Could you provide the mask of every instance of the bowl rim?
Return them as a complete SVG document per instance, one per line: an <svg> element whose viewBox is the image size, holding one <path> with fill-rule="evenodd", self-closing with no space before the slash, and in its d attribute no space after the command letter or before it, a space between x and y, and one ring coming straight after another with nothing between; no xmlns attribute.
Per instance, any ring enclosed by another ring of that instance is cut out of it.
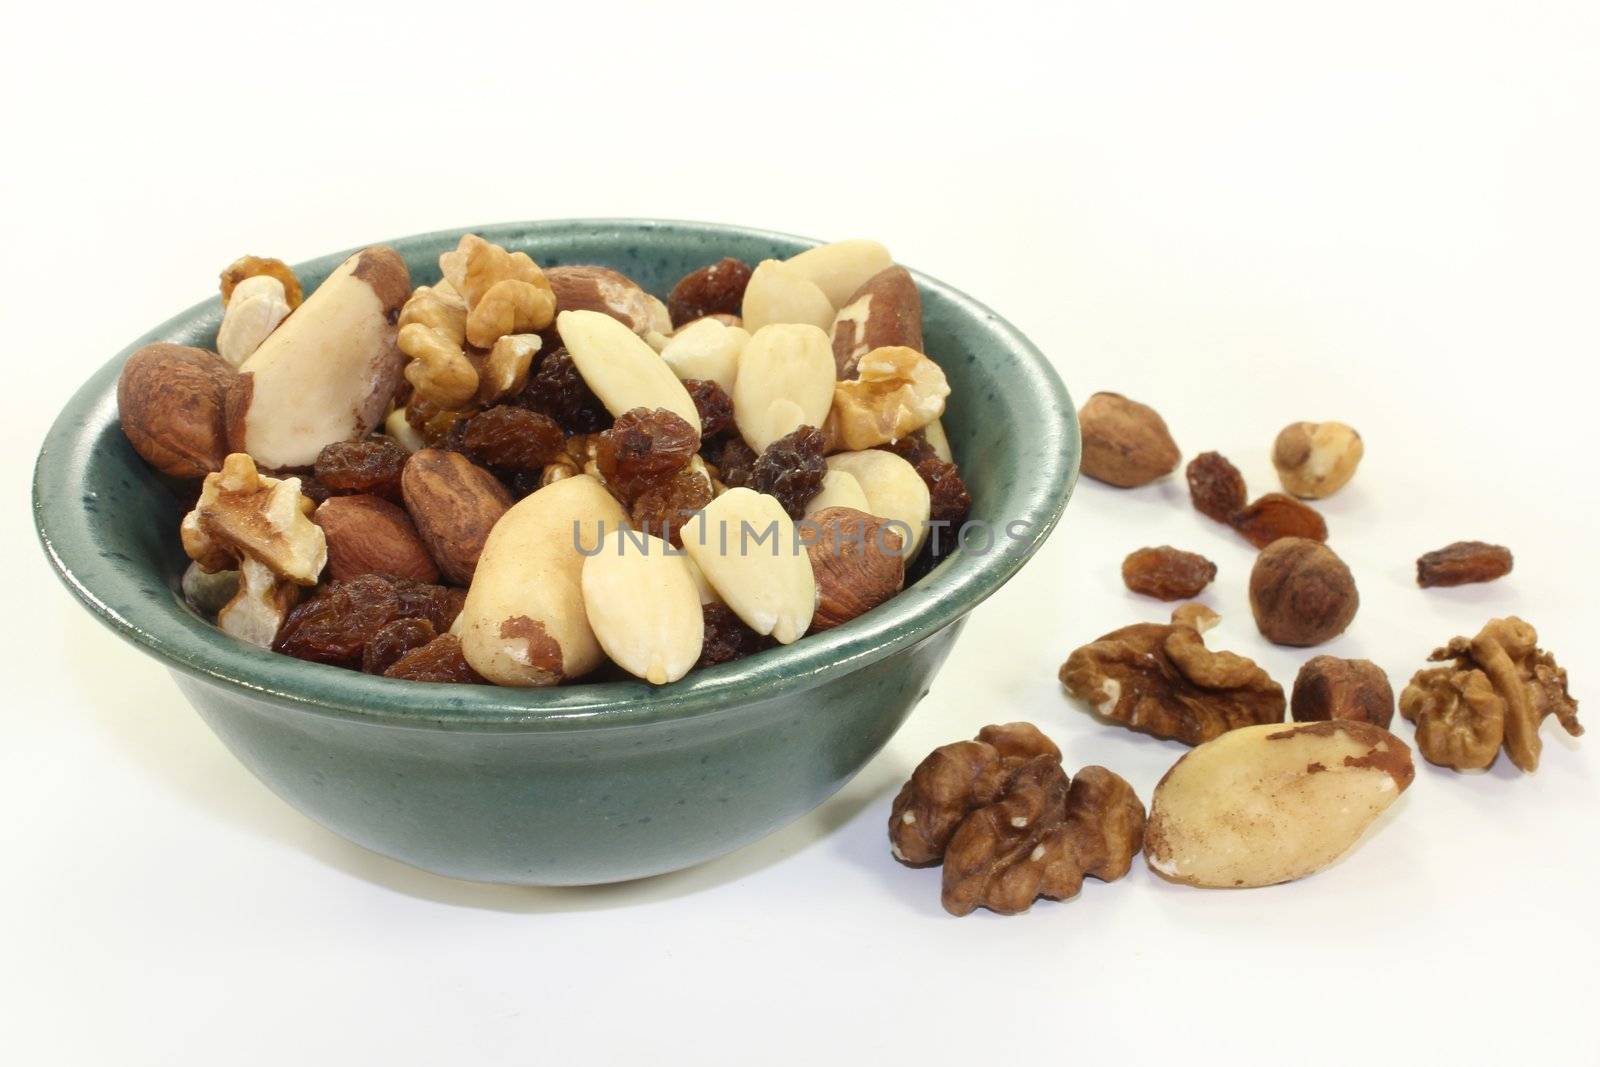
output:
<svg viewBox="0 0 1600 1067"><path fill-rule="evenodd" d="M126 357L143 345L221 321L220 296L204 300L162 323L121 350L72 396L47 434L35 465L32 500L36 532L54 570L80 602L113 631L172 668L284 706L327 717L437 730L580 730L678 722L719 713L732 714L785 693L813 687L911 647L961 619L1018 572L1059 522L1078 476L1080 445L1076 413L1063 382L1037 347L1000 315L952 286L912 270L921 291L936 293L967 317L981 321L1011 351L1023 380L1014 383L1025 410L1008 411L1018 424L1036 427L1035 466L1003 491L1003 508L1029 524L1027 537L997 539L995 550L976 555L958 550L912 587L854 621L787 646L692 674L662 688L628 680L523 689L479 685L429 684L421 701L418 685L296 659L235 641L178 603L175 612L121 613L111 603L137 604L150 598L131 565L102 558L84 538L70 535L74 524L95 521L84 505L79 471L95 461L93 443L116 418L116 377ZM400 247L448 241L470 231L494 240L527 236L596 235L674 231L710 238L734 236L810 248L824 242L774 231L727 224L645 218L585 218L512 222L439 230L375 242ZM360 246L295 264L301 278L322 278Z"/></svg>

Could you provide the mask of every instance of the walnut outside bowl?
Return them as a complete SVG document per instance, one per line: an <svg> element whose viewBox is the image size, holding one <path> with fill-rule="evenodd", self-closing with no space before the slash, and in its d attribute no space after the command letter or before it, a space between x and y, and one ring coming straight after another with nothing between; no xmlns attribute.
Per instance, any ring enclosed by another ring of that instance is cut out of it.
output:
<svg viewBox="0 0 1600 1067"><path fill-rule="evenodd" d="M187 608L178 587L186 562L176 535L182 507L174 489L135 455L118 427L114 387L121 364L137 347L156 341L212 347L222 312L215 296L162 324L101 368L68 404L46 438L34 475L34 518L42 544L65 584L97 618L166 666L189 701L227 746L267 787L314 820L366 848L446 876L499 883L565 885L618 881L680 869L735 850L794 821L833 794L877 753L927 692L968 613L1018 571L1060 518L1078 473L1079 439L1074 409L1061 382L1034 346L995 313L935 279L917 276L925 301L927 351L947 370L954 397L945 425L971 488L974 516L1000 531L988 552L977 539L892 601L842 626L657 689L635 682L606 682L537 690L402 682L297 660L235 642ZM735 227L645 220L573 220L494 225L474 231L547 265L597 263L620 269L660 295L686 272L730 254L750 262L795 254L815 241ZM460 230L395 239L418 284L437 280L437 255L456 243ZM309 288L349 253L341 252L296 267ZM1006 537L1005 525L1019 522L1021 537Z"/></svg>

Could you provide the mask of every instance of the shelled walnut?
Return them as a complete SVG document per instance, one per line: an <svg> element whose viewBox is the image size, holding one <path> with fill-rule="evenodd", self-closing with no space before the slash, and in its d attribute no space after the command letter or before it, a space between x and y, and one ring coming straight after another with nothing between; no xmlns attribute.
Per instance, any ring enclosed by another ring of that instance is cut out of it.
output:
<svg viewBox="0 0 1600 1067"><path fill-rule="evenodd" d="M1086 875L1110 882L1125 875L1142 844L1145 810L1128 783L1102 767L1085 767L1069 781L1056 746L1030 723L985 727L974 741L941 746L922 762L895 800L888 826L892 853L909 865L944 864L942 902L951 915L966 915L980 906L1005 915L1026 911L1037 898L1065 899L1077 894Z"/></svg>
<svg viewBox="0 0 1600 1067"><path fill-rule="evenodd" d="M1537 771L1542 745L1538 732L1544 718L1553 713L1569 735L1578 736L1584 731L1577 719L1577 703L1568 692L1566 671L1558 666L1551 654L1537 647L1536 629L1520 618L1514 616L1490 620L1474 638L1457 637L1430 655L1429 660L1450 665L1418 671L1399 697L1400 715L1416 724L1417 747L1430 762L1458 770L1486 768L1493 764L1502 745L1517 768L1529 773Z"/></svg>
<svg viewBox="0 0 1600 1067"><path fill-rule="evenodd" d="M1218 615L1199 604L1185 604L1174 611L1171 624L1140 623L1118 629L1072 652L1058 674L1069 694L1094 706L1100 714L1139 731L1196 745L1243 726L1283 721L1286 704L1282 688L1251 660L1230 652L1214 652L1206 648L1201 633L1217 623Z"/></svg>

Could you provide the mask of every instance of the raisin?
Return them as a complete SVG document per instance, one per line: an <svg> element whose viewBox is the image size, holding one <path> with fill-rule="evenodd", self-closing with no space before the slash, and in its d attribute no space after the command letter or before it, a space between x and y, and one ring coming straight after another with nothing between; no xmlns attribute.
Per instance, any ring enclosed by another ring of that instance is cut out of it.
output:
<svg viewBox="0 0 1600 1067"><path fill-rule="evenodd" d="M942 460L922 431L919 430L883 447L907 460L917 471L930 492L930 522L948 523L953 527L959 527L970 511L972 501L967 487L956 465ZM953 534L943 540L953 540ZM941 557L948 552L939 552Z"/></svg>
<svg viewBox="0 0 1600 1067"><path fill-rule="evenodd" d="M699 471L685 467L667 478L648 484L633 501L630 511L632 526L641 532L666 539L675 546L682 547L681 530L696 512L705 508L712 500L712 489L708 479Z"/></svg>
<svg viewBox="0 0 1600 1067"><path fill-rule="evenodd" d="M500 405L475 415L465 421L461 436L461 450L470 458L504 476L531 472L537 474L564 452L565 436L557 423L547 415L518 407Z"/></svg>
<svg viewBox="0 0 1600 1067"><path fill-rule="evenodd" d="M1264 495L1233 515L1229 521L1238 531L1258 549L1263 549L1276 540L1287 537L1298 537L1325 543L1328 534L1326 523L1319 513L1297 499L1286 494L1274 492Z"/></svg>
<svg viewBox="0 0 1600 1067"><path fill-rule="evenodd" d="M1507 547L1476 541L1465 541L1450 544L1441 549L1424 554L1417 561L1417 581L1420 587L1444 587L1495 580L1509 573L1513 565L1512 553Z"/></svg>
<svg viewBox="0 0 1600 1067"><path fill-rule="evenodd" d="M460 425L466 413L458 411L442 409L414 394L404 408L406 421L423 439L431 447L436 447Z"/></svg>
<svg viewBox="0 0 1600 1067"><path fill-rule="evenodd" d="M751 471L750 487L777 499L791 518L803 518L805 506L820 489L828 469L824 457L827 439L818 428L802 426L791 433L769 444L756 461Z"/></svg>
<svg viewBox="0 0 1600 1067"><path fill-rule="evenodd" d="M606 482L630 502L652 484L668 479L687 465L699 448L700 438L692 426L683 418L668 410L636 408L618 417L612 427L600 435L596 443L595 461Z"/></svg>
<svg viewBox="0 0 1600 1067"><path fill-rule="evenodd" d="M733 425L733 408L731 399L716 381L688 379L682 383L694 402L701 422L701 439L715 437Z"/></svg>
<svg viewBox="0 0 1600 1067"><path fill-rule="evenodd" d="M455 635L446 633L435 638L427 644L406 653L383 672L386 677L422 682L478 684L489 684L466 662L459 639Z"/></svg>
<svg viewBox="0 0 1600 1067"><path fill-rule="evenodd" d="M276 650L300 659L352 667L360 665L367 643L383 628L398 619L421 618L432 624L436 632L448 630L464 603L465 591L377 574L367 574L352 579L327 582L311 597L292 610L281 629L274 646Z"/></svg>
<svg viewBox="0 0 1600 1067"><path fill-rule="evenodd" d="M1179 550L1170 546L1139 549L1128 555L1122 563L1122 576L1125 584L1131 591L1168 601L1189 599L1199 594L1216 576L1216 565L1199 554Z"/></svg>
<svg viewBox="0 0 1600 1067"><path fill-rule="evenodd" d="M702 668L731 662L772 646L773 639L759 635L751 629L726 605L719 603L703 604L704 637L701 655L696 666Z"/></svg>
<svg viewBox="0 0 1600 1067"><path fill-rule="evenodd" d="M512 402L518 406L546 415L552 419L568 434L584 434L598 432L609 424L610 418L605 409L578 372L570 356L564 348L557 348L540 359L523 390Z"/></svg>
<svg viewBox="0 0 1600 1067"><path fill-rule="evenodd" d="M365 440L332 443L323 448L314 463L315 481L331 495L356 494L373 494L394 501L400 500L400 474L409 456L406 449L390 437L373 437Z"/></svg>
<svg viewBox="0 0 1600 1067"><path fill-rule="evenodd" d="M407 653L429 643L435 638L436 632L431 622L422 618L403 618L384 625L368 640L362 654L362 672L372 674L382 674L395 662Z"/></svg>
<svg viewBox="0 0 1600 1067"><path fill-rule="evenodd" d="M736 437L727 441L713 458L707 457L717 468L719 480L729 488L746 487L751 485L753 469L758 458L757 454L741 439Z"/></svg>
<svg viewBox="0 0 1600 1067"><path fill-rule="evenodd" d="M739 315L745 292L753 268L736 258L724 258L718 262L696 270L681 278L669 295L668 308L673 328L712 314Z"/></svg>
<svg viewBox="0 0 1600 1067"><path fill-rule="evenodd" d="M1199 454L1187 466L1186 475L1192 502L1196 509L1213 520L1226 523L1245 507L1247 500L1246 484L1242 475L1234 465L1219 453L1213 451Z"/></svg>

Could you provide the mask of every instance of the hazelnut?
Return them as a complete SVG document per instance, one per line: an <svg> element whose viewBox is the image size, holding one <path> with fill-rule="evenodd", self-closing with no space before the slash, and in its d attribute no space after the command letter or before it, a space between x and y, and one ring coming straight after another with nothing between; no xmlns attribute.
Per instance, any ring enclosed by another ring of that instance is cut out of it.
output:
<svg viewBox="0 0 1600 1067"><path fill-rule="evenodd" d="M1083 445L1082 472L1088 476L1114 486L1129 488L1145 485L1173 471L1180 461L1180 452L1160 415L1149 407L1115 393L1101 392L1090 397L1079 413Z"/></svg>
<svg viewBox="0 0 1600 1067"><path fill-rule="evenodd" d="M1249 592L1251 607L1260 633L1276 644L1302 647L1316 645L1343 633L1356 614L1360 599L1350 570L1330 548L1311 539L1291 537L1272 542L1260 553L1251 573Z"/></svg>
<svg viewBox="0 0 1600 1067"><path fill-rule="evenodd" d="M1276 438L1272 458L1284 489L1297 497L1318 499L1332 495L1351 480L1363 455L1364 447L1360 435L1352 427L1340 422L1298 422L1285 427Z"/></svg>
<svg viewBox="0 0 1600 1067"><path fill-rule="evenodd" d="M900 532L880 518L850 507L828 507L809 515L803 536L816 581L817 599L811 628L820 632L853 619L895 595L904 584L905 560Z"/></svg>
<svg viewBox="0 0 1600 1067"><path fill-rule="evenodd" d="M1301 722L1347 720L1366 722L1387 729L1392 719L1395 706L1394 693L1385 673L1374 662L1321 655L1308 660L1300 669L1294 683L1291 700L1292 719Z"/></svg>

